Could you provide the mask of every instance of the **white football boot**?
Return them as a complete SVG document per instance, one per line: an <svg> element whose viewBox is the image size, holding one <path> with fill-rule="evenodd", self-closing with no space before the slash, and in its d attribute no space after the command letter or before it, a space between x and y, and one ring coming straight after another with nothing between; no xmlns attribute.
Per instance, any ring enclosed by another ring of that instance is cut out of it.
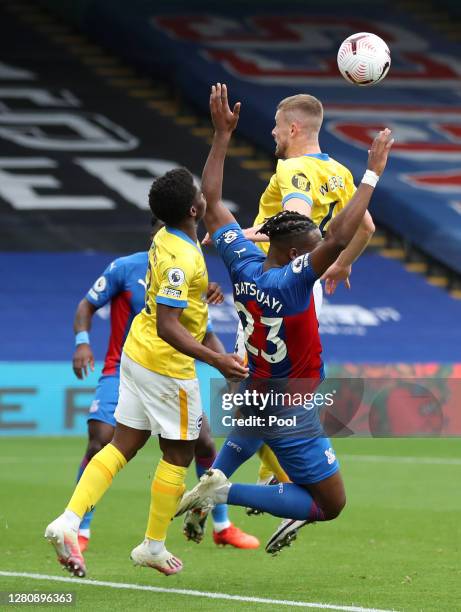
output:
<svg viewBox="0 0 461 612"><path fill-rule="evenodd" d="M284 519L280 524L267 543L265 549L267 553L274 555L278 554L284 547L291 546L292 542L296 539L299 529L309 522L305 520Z"/></svg>
<svg viewBox="0 0 461 612"><path fill-rule="evenodd" d="M180 572L183 568L183 564L181 560L165 549L157 554L153 554L149 548L147 539L132 550L130 557L134 564L138 566L149 567L157 570L165 575L172 575Z"/></svg>
<svg viewBox="0 0 461 612"><path fill-rule="evenodd" d="M208 469L201 477L198 484L190 491L185 493L179 503L176 516L180 516L187 511L198 508L204 511L210 510L217 504L227 502L228 493L231 485L224 473L217 469Z"/></svg>
<svg viewBox="0 0 461 612"><path fill-rule="evenodd" d="M59 562L73 575L79 577L84 577L86 573L86 569L84 559L81 553L78 541L78 528L74 529L65 518L62 514L58 518L48 525L45 531L45 538L54 546Z"/></svg>

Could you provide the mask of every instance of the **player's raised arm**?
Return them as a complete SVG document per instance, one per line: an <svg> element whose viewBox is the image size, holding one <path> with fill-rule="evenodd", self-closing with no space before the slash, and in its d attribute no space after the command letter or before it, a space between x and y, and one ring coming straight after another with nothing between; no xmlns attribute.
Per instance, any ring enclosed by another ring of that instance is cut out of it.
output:
<svg viewBox="0 0 461 612"><path fill-rule="evenodd" d="M225 207L221 200L222 196L223 170L227 149L232 133L237 126L240 109L240 102L236 103L231 111L228 103L227 88L225 84L218 83L211 88L210 101L210 109L214 130L213 143L202 174L202 191L207 202L207 208L204 220L208 232L211 236L220 228L230 223L234 223L235 219L231 212Z"/></svg>
<svg viewBox="0 0 461 612"><path fill-rule="evenodd" d="M367 170L357 190L345 208L331 221L324 239L317 248L313 250L310 256L310 263L317 275L321 276L336 259L340 253L344 250L353 238L363 219L375 187L386 165L389 152L394 141L390 130L386 128L377 135L370 148Z"/></svg>

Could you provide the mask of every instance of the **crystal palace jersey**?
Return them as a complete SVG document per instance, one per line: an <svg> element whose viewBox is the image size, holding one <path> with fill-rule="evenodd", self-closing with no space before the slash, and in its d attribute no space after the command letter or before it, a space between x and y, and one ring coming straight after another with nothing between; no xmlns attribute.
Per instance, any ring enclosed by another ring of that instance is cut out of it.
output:
<svg viewBox="0 0 461 612"><path fill-rule="evenodd" d="M145 306L134 320L124 348L127 355L133 360L144 367L165 376L184 379L196 378L194 359L179 352L159 337L157 333L156 306L160 304L183 309L179 321L198 342L202 342L207 331L208 309L206 298L208 283L207 269L199 243L195 242L182 231L173 228L163 227L155 236L149 254L148 269L146 279L147 284Z"/></svg>
<svg viewBox="0 0 461 612"><path fill-rule="evenodd" d="M87 294L86 299L98 309L111 301L111 330L108 348L104 362L103 375L118 375L119 371L122 348L134 317L140 312L144 305L145 289L146 285L145 280L148 261L148 252L140 252L114 260L97 280Z"/></svg>
<svg viewBox="0 0 461 612"><path fill-rule="evenodd" d="M355 188L352 175L346 167L336 161L327 154L319 153L305 155L278 161L276 171L260 199L258 215L255 220L254 225L260 225L268 218L272 217L283 210L285 204L292 198L299 198L307 202L311 207L311 218L324 234L332 217L342 210L355 192ZM269 242L261 242L257 245L267 254Z"/></svg>
<svg viewBox="0 0 461 612"><path fill-rule="evenodd" d="M236 222L219 229L212 238L231 276L235 305L244 329L245 341L251 376L257 378L323 378L322 348L320 341L312 289L317 277L309 264L309 254L300 256L289 264L280 268L273 268L264 272L263 267L265 256L253 243L244 237L240 227Z"/></svg>

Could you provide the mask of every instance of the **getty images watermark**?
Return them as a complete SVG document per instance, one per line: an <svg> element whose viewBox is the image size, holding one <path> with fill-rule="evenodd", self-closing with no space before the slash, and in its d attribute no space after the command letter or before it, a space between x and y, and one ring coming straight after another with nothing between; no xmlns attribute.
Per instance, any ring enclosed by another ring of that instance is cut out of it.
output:
<svg viewBox="0 0 461 612"><path fill-rule="evenodd" d="M335 390L324 394L320 393L283 392L272 389L266 392L262 392L254 388L246 389L240 392L229 392L221 394L221 407L223 412L232 411L232 413L224 414L221 419L223 426L228 427L254 427L258 428L285 427L298 427L300 418L305 412L316 411L321 408L333 406Z"/></svg>
<svg viewBox="0 0 461 612"><path fill-rule="evenodd" d="M331 378L321 382L317 379L248 379L239 385L230 385L221 379L211 379L210 412L210 422L213 435L226 436L233 431L239 435L263 437L315 437L319 436L340 437L424 437L461 436L461 378L371 378Z"/></svg>

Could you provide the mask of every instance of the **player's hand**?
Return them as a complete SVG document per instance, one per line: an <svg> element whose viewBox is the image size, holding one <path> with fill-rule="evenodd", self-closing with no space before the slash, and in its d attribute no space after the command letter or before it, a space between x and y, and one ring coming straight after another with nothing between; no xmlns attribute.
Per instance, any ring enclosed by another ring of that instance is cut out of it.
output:
<svg viewBox="0 0 461 612"><path fill-rule="evenodd" d="M88 366L92 372L94 368L95 361L93 353L90 345L85 343L77 345L73 358L73 370L75 374L78 379L83 380L88 374Z"/></svg>
<svg viewBox="0 0 461 612"><path fill-rule="evenodd" d="M218 83L212 86L210 97L210 108L213 125L216 131L217 132L229 134L233 132L237 126L241 105L238 101L234 106L232 112L228 104L227 87L225 84Z"/></svg>
<svg viewBox="0 0 461 612"><path fill-rule="evenodd" d="M322 276L320 280L325 280L325 293L328 295L333 295L337 287L340 282L344 282L346 288L349 289L351 287L349 279L351 273L352 267L350 266L343 266L335 262L330 266Z"/></svg>
<svg viewBox="0 0 461 612"><path fill-rule="evenodd" d="M236 354L218 354L213 364L223 375L227 380L242 380L248 377L249 373L249 369L244 364L243 360Z"/></svg>
<svg viewBox="0 0 461 612"><path fill-rule="evenodd" d="M374 140L369 151L368 162L367 168L372 171L373 171L379 176L382 174L385 168L390 150L394 142L391 130L385 128L384 130L380 131Z"/></svg>
<svg viewBox="0 0 461 612"><path fill-rule="evenodd" d="M207 232L201 243L204 246L211 246L213 243L209 233Z"/></svg>
<svg viewBox="0 0 461 612"><path fill-rule="evenodd" d="M209 282L208 287L206 300L208 304L216 305L221 304L224 300L224 295L219 284L215 282Z"/></svg>

